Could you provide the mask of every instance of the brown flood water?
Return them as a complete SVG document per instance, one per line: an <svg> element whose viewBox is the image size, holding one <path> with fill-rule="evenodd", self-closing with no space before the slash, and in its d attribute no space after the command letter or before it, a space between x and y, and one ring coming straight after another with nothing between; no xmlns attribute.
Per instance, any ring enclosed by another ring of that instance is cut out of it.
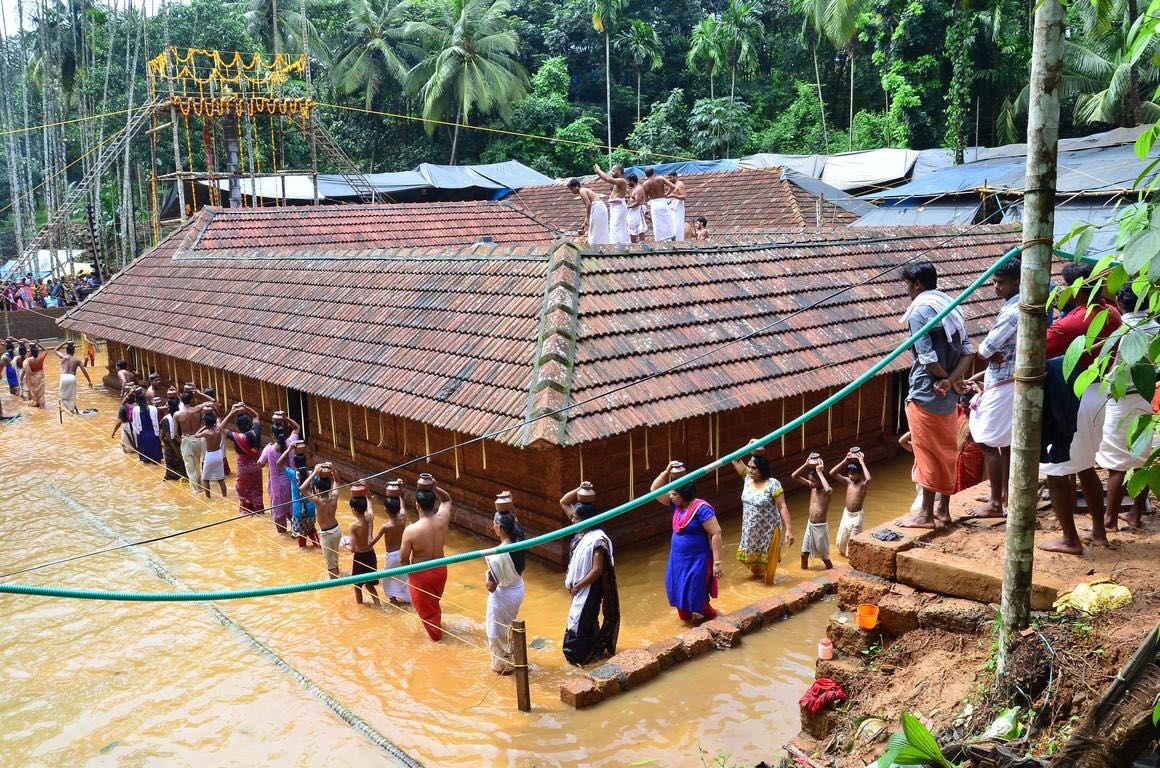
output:
<svg viewBox="0 0 1160 768"><path fill-rule="evenodd" d="M444 606L444 625L459 638L431 644L414 616L394 608L357 607L349 587L217 605L235 623L420 762L430 766L695 765L722 754L741 765L764 759L799 730L797 700L812 680L816 645L834 608L826 603L746 639L740 648L703 657L592 710L576 712L559 702L558 686L572 672L561 656L559 644L569 603L560 574L530 561L523 609L531 641L533 713L516 711L513 681L490 673L482 621L486 601L481 562L452 566ZM94 602L0 595L0 670L0 764L36 766L217 765L348 766L389 763L384 754L200 604ZM4 393L4 413L25 415L0 429L0 498L4 498L0 573L116 544L107 529L133 540L188 528L237 512L234 496L205 505L176 484L160 482L161 471L124 455L111 437L116 402L101 390L80 389L79 406L100 413L59 424L55 396L57 366L50 360L48 410L34 412ZM140 548L105 554L7 579L12 582L96 589L170 591L145 558L152 553L183 586L196 591L315 581L326 573L320 552L301 553L289 538L278 536L267 516L238 521ZM616 557L622 607L621 650L640 646L683 631L662 590L667 542ZM773 589L754 582L728 557L718 607L728 612L804 579L796 544L787 552ZM914 495L905 459L875 468L866 521L871 526L905 511ZM796 492L789 499L796 534L803 530L807 499ZM479 547L479 540L454 531L447 547L456 552ZM723 519L728 554L738 538L739 519ZM836 492L831 517L831 536L840 518L842 499ZM339 520L350 525L346 504Z"/></svg>

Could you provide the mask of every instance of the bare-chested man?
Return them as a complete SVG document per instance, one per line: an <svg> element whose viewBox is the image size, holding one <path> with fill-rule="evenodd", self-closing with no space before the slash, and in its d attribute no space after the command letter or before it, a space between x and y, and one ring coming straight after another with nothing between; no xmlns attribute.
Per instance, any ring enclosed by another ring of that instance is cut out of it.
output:
<svg viewBox="0 0 1160 768"><path fill-rule="evenodd" d="M666 194L669 201L670 217L672 224L673 239L680 241L685 240L685 208L687 195L684 182L678 178L678 174L674 171L668 174L666 178L662 180L667 190Z"/></svg>
<svg viewBox="0 0 1160 768"><path fill-rule="evenodd" d="M601 180L611 185L611 189L608 196L607 204L609 220L609 243L614 244L628 244L630 240L627 200L628 184L623 175L623 167L619 164L612 166L611 175L605 173L598 164L593 164L594 171Z"/></svg>
<svg viewBox="0 0 1160 768"><path fill-rule="evenodd" d="M577 179L571 179L567 186L572 193L578 196L585 206L585 215L584 222L577 234L582 237L586 235L588 244L609 244L608 215L608 207L596 192L581 185Z"/></svg>
<svg viewBox="0 0 1160 768"><path fill-rule="evenodd" d="M400 554L401 563L405 565L423 562L444 557L444 545L451 517L452 503L450 495L436 484L434 478L428 474L421 474L415 496L418 520L405 528L401 541ZM408 585L412 601L428 635L436 642L442 639L440 599L446 586L447 574L446 565L409 574Z"/></svg>
<svg viewBox="0 0 1160 768"><path fill-rule="evenodd" d="M79 413L76 405L77 387L77 381L76 374L78 370L83 374L91 390L93 386L91 378L82 359L75 354L76 350L74 342L68 341L57 346L54 350L61 361L61 369L59 381L59 399L61 407L66 411L72 413Z"/></svg>
<svg viewBox="0 0 1160 768"><path fill-rule="evenodd" d="M646 218L646 213L648 206L648 201L643 186L638 183L638 177L633 173L625 175L629 191L627 201L630 241L634 243L640 242L648 230Z"/></svg>
<svg viewBox="0 0 1160 768"><path fill-rule="evenodd" d="M128 367L128 363L124 360L118 360L115 364L117 378L122 394L131 386L136 385L136 374Z"/></svg>
<svg viewBox="0 0 1160 768"><path fill-rule="evenodd" d="M374 545L379 537L372 538L373 521L368 513L369 503L365 482L351 486L351 497L349 503L354 515L354 521L350 527L349 546L353 554L352 576L378 571L377 561ZM381 606L374 579L368 581L354 584L356 602L361 605L363 601L363 587L368 590L376 608Z"/></svg>
<svg viewBox="0 0 1160 768"><path fill-rule="evenodd" d="M384 568L391 568L400 565L400 550L403 533L407 525L407 518L402 503L402 490L401 481L396 480L387 482L385 503L387 516L386 521L381 527L377 537L384 541L385 549ZM407 604L411 603L406 579L399 577L383 578L383 593L393 604Z"/></svg>
<svg viewBox="0 0 1160 768"><path fill-rule="evenodd" d="M205 450L201 473L202 486L207 499L211 497L210 482L218 482L222 497L227 497L224 466L224 449L225 433L219 422L215 404L211 402L203 405L201 411L202 428L194 435L204 441Z"/></svg>
<svg viewBox="0 0 1160 768"><path fill-rule="evenodd" d="M792 473L792 477L811 490L808 526L802 538L801 563L802 570L807 570L810 554L820 558L827 569L832 569L833 565L829 557L828 512L832 489L827 479L823 461L819 454L813 452L806 462Z"/></svg>
<svg viewBox="0 0 1160 768"><path fill-rule="evenodd" d="M199 393L188 389L182 393L178 412L173 415L175 427L175 439L179 441L182 459L193 494L204 491L209 496L209 491L202 481L202 473L206 444L197 434L202 426L202 408L194 406L199 400Z"/></svg>
<svg viewBox="0 0 1160 768"><path fill-rule="evenodd" d="M843 556L847 556L850 539L864 529L864 504L871 475L861 450L855 447L850 449L844 459L837 463L829 472L831 478L846 484L846 495L843 513L836 537L836 544Z"/></svg>
<svg viewBox="0 0 1160 768"><path fill-rule="evenodd" d="M646 178L641 184L644 195L647 201L653 226L653 239L658 242L673 239L674 235L672 224L671 212L666 194L667 190L664 180L657 176L653 167L645 170Z"/></svg>
<svg viewBox="0 0 1160 768"><path fill-rule="evenodd" d="M165 396L167 390L162 384L162 378L160 374L154 371L148 375L148 379L149 383L146 389L146 398L151 402L154 397L159 398Z"/></svg>
<svg viewBox="0 0 1160 768"><path fill-rule="evenodd" d="M303 498L313 503L316 511L316 522L326 563L330 578L339 578L339 551L342 537L341 528L337 520L337 507L339 496L337 488L338 476L333 464L326 462L315 465L312 471L300 485L299 490Z"/></svg>

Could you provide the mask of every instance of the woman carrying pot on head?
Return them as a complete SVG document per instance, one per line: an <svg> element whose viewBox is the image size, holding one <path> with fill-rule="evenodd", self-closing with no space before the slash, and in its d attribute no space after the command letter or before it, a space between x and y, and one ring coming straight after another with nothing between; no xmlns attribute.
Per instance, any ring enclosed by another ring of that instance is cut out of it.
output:
<svg viewBox="0 0 1160 768"><path fill-rule="evenodd" d="M682 621L691 621L696 613L708 620L715 618L719 614L710 604L711 598L717 597L719 578L723 575L722 562L722 532L713 507L708 502L696 497L695 484L689 480L656 500L671 509L673 534L665 580L668 599ZM674 461L653 481L651 489L655 490L684 476L686 467L680 462Z"/></svg>
<svg viewBox="0 0 1160 768"><path fill-rule="evenodd" d="M777 566L781 559L782 547L793 544L792 523L785 500L785 494L779 481L771 476L769 466L762 447L754 447L747 463L737 460L732 462L733 467L743 479L742 500L742 530L736 557L745 567L749 568L754 578L763 579L765 584L770 585L774 583Z"/></svg>
<svg viewBox="0 0 1160 768"><path fill-rule="evenodd" d="M486 613L486 633L488 638L492 670L502 675L511 674L516 669L512 663L511 626L516 619L524 597L525 588L522 576L526 563L524 551L496 554L486 556L487 570L484 584L489 592ZM510 492L505 491L497 495L495 503L496 512L493 521L493 532L503 546L524 540L524 532L515 516L514 503Z"/></svg>

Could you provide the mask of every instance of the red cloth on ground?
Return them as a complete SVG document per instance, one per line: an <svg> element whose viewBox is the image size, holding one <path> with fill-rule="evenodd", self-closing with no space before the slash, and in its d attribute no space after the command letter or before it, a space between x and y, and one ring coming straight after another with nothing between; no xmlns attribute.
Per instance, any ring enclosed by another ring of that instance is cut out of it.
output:
<svg viewBox="0 0 1160 768"><path fill-rule="evenodd" d="M448 573L446 565L432 569L408 574L408 589L416 612L423 621L424 628L432 641L440 641L443 635L441 627L441 608L439 598L443 595Z"/></svg>
<svg viewBox="0 0 1160 768"><path fill-rule="evenodd" d="M828 678L818 678L800 699L798 704L812 717L832 703L841 703L848 698L847 694L840 684Z"/></svg>

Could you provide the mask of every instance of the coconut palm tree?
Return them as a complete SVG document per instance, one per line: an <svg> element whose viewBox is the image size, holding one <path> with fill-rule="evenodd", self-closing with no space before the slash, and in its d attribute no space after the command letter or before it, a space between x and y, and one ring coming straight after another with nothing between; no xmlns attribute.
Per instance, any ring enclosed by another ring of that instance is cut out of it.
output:
<svg viewBox="0 0 1160 768"><path fill-rule="evenodd" d="M250 33L257 40L263 43L266 49L276 54L287 52L302 52L304 4L298 0L248 0L243 15ZM328 48L307 16L305 22L305 30L312 57L325 57Z"/></svg>
<svg viewBox="0 0 1160 768"><path fill-rule="evenodd" d="M519 40L507 17L511 7L509 0L443 0L435 9L431 21L407 22L403 32L410 38L421 42L426 54L407 74L408 90L419 98L429 134L433 132L436 121L445 120L452 112L455 116L450 163L455 164L460 123L467 124L473 111L484 113L496 112L506 118L512 105L527 93L529 82L528 72L515 58Z"/></svg>
<svg viewBox="0 0 1160 768"><path fill-rule="evenodd" d="M658 35L653 27L638 19L630 19L628 27L617 36L618 48L631 60L636 78L637 102L637 122L641 121L641 78L643 67L647 64L651 72L658 70L663 63L661 42Z"/></svg>
<svg viewBox="0 0 1160 768"><path fill-rule="evenodd" d="M757 4L748 0L729 0L720 18L721 41L724 54L731 71L730 101L734 99L737 70L750 71L755 66L757 58L757 49L765 32L764 25L760 17L761 11Z"/></svg>
<svg viewBox="0 0 1160 768"><path fill-rule="evenodd" d="M692 30L689 48L686 59L687 66L691 69L695 69L700 65L705 65L709 79L711 100L715 98L714 89L715 72L724 65L725 59L721 38L721 28L719 20L714 16L707 16L699 21Z"/></svg>
<svg viewBox="0 0 1160 768"><path fill-rule="evenodd" d="M628 0L589 0L589 7L593 27L595 31L603 35L605 46L606 104L606 123L608 150L608 160L611 165L612 143L610 60L610 35L626 5Z"/></svg>
<svg viewBox="0 0 1160 768"><path fill-rule="evenodd" d="M868 0L829 0L823 12L823 32L835 49L846 51L850 68L849 77L849 125L848 134L849 140L848 149L852 149L853 133L855 70L858 36L861 25L860 17L869 5Z"/></svg>
<svg viewBox="0 0 1160 768"><path fill-rule="evenodd" d="M404 5L396 0L348 0L350 15L349 27L352 37L352 41L336 54L333 71L335 87L340 93L349 94L361 91L366 108L371 108L385 84L392 82L402 85L406 82L410 66L408 58L417 58L422 51L405 32Z"/></svg>

